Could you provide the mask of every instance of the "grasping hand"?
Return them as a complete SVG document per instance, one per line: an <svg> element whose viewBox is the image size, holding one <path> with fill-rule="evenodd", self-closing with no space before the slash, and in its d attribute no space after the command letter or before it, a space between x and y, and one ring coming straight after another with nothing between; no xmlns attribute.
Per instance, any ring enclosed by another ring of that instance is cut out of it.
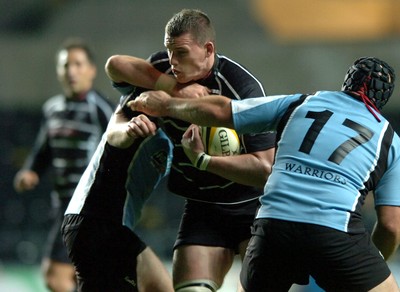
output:
<svg viewBox="0 0 400 292"><path fill-rule="evenodd" d="M177 97L188 98L196 98L204 96L209 95L211 94L211 90L207 87L201 85L197 83L185 84L180 84L178 83L175 87L173 91L173 95Z"/></svg>
<svg viewBox="0 0 400 292"><path fill-rule="evenodd" d="M163 116L167 115L167 101L172 97L164 91L146 91L141 94L134 100L128 102L127 105L132 111L138 111L143 112L152 116Z"/></svg>
<svg viewBox="0 0 400 292"><path fill-rule="evenodd" d="M204 146L200 135L199 126L193 124L188 127L188 128L183 135L182 138L181 142L185 153L192 163L193 164L194 164L199 154L204 152Z"/></svg>
<svg viewBox="0 0 400 292"><path fill-rule="evenodd" d="M126 128L126 132L128 136L135 139L135 138L140 137L146 137L152 135L154 135L156 130L157 129L155 124L151 121L149 119L146 115L141 114L135 117L134 117L127 123Z"/></svg>

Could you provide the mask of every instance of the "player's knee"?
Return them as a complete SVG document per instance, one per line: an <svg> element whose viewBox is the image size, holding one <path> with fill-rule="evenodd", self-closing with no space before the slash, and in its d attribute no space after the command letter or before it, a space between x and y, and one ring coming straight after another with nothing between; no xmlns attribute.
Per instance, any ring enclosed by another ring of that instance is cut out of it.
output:
<svg viewBox="0 0 400 292"><path fill-rule="evenodd" d="M175 288L175 292L215 292L220 287L213 281L203 279L205 280L195 280L183 282L179 284L175 285L174 290Z"/></svg>

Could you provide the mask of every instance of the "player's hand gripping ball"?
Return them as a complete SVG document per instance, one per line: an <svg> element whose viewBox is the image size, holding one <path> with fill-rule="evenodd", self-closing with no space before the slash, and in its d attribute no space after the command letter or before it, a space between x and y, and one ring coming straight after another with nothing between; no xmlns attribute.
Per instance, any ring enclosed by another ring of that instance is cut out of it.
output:
<svg viewBox="0 0 400 292"><path fill-rule="evenodd" d="M231 156L240 154L240 140L235 130L229 128L221 127L200 127L200 133L205 150L206 153L212 156Z"/></svg>

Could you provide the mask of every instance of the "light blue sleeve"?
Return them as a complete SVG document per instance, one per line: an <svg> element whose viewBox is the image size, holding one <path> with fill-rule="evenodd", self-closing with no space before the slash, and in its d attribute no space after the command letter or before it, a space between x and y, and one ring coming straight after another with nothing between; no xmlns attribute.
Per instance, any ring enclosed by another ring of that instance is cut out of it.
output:
<svg viewBox="0 0 400 292"><path fill-rule="evenodd" d="M249 98L242 100L232 100L231 104L234 128L239 134L250 133L257 133L275 130L277 124L292 102L299 99L302 94L296 94L294 95L280 95L263 97L253 98Z"/></svg>
<svg viewBox="0 0 400 292"><path fill-rule="evenodd" d="M135 155L128 171L128 178L126 184L128 195L124 208L123 220L123 224L133 230L140 218L143 206L153 192L157 187L162 179L169 174L170 167L172 162L172 151L173 147L172 143L163 131L160 128L155 135L142 142L142 144Z"/></svg>
<svg viewBox="0 0 400 292"><path fill-rule="evenodd" d="M379 182L374 194L375 198L375 205L379 205L400 206L400 185L399 181L400 175L400 158L399 147L394 146L400 144L399 137L395 134L393 141L390 151L389 156L388 168L383 176Z"/></svg>

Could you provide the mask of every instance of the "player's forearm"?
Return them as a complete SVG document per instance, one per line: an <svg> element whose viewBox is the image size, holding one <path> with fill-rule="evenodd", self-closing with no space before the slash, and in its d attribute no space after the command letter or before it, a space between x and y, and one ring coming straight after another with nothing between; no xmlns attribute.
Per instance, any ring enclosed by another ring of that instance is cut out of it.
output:
<svg viewBox="0 0 400 292"><path fill-rule="evenodd" d="M111 118L108 126L106 131L107 135L107 142L111 145L117 148L123 148L121 149L127 148L132 145L134 139L127 134L126 129L126 124L128 123L128 119L124 115L119 106L114 114Z"/></svg>
<svg viewBox="0 0 400 292"><path fill-rule="evenodd" d="M243 155L224 157L213 156L210 161L207 167L207 171L218 175L234 182L242 184L256 187L263 188L270 173L271 168L270 170L263 164L254 156L250 154L243 154Z"/></svg>
<svg viewBox="0 0 400 292"><path fill-rule="evenodd" d="M160 74L157 70L152 67L148 62L142 59L130 56L122 55L115 55L110 57L107 61L105 66L105 70L110 79L115 82L126 82L135 86L147 88L153 88L156 81Z"/></svg>
<svg viewBox="0 0 400 292"><path fill-rule="evenodd" d="M173 117L179 119L195 124L203 126L219 126L233 128L232 115L230 103L231 99L221 96L207 96L195 99L172 98L168 100L165 108L167 116Z"/></svg>
<svg viewBox="0 0 400 292"><path fill-rule="evenodd" d="M121 126L119 127L112 127L114 128L108 130L107 133L107 142L114 147L123 149L127 148L133 144L134 139L128 136L127 132L123 129L125 128Z"/></svg>
<svg viewBox="0 0 400 292"><path fill-rule="evenodd" d="M131 56L121 55L114 55L108 59L105 66L105 70L110 79L115 82L125 82L137 86L150 89L163 90L171 93L176 84L176 81L174 77L162 73L156 69L149 63L145 60Z"/></svg>
<svg viewBox="0 0 400 292"><path fill-rule="evenodd" d="M400 243L400 206L380 205L376 206L377 218L377 222L374 228L372 235L372 239L373 241L384 257L387 260L394 254L398 247Z"/></svg>

